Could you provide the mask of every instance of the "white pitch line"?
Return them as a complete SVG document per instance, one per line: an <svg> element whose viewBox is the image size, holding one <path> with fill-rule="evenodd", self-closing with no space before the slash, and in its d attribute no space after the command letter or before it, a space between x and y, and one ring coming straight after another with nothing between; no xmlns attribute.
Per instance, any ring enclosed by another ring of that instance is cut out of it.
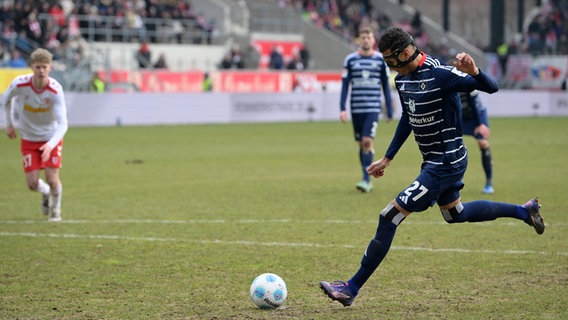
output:
<svg viewBox="0 0 568 320"><path fill-rule="evenodd" d="M125 219L107 220L104 219L100 220L63 220L57 224L212 224L235 223L299 223L324 224L376 224L377 220L314 220L270 219L243 219L237 220L215 219L200 219L178 220L165 220L143 219ZM502 222L504 221L495 222L471 223L468 225L477 226L525 226L517 221ZM48 222L44 220L0 220L0 224L47 224ZM405 220L403 225L447 225L446 221L411 221ZM551 224L547 223L546 226L563 227L568 226L566 223L557 223Z"/></svg>
<svg viewBox="0 0 568 320"><path fill-rule="evenodd" d="M241 240L230 241L224 240L199 240L168 238L144 237L130 237L111 235L87 235L69 234L39 233L21 232L17 233L13 232L0 232L0 236L38 237L59 238L110 240L137 241L156 242L180 242L204 244L220 244L233 245L256 246L304 247L329 248L357 248L353 245L305 243L264 242L260 242ZM503 254L516 255L527 254L550 255L568 256L568 252L552 252L524 250L475 250L459 248L432 248L416 247L392 246L391 250L410 251L421 251L439 253L470 253L493 254Z"/></svg>

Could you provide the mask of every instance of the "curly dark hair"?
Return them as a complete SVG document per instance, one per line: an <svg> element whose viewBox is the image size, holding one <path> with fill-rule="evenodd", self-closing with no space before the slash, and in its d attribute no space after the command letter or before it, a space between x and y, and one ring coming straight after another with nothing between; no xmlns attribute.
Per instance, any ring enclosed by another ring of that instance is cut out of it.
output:
<svg viewBox="0 0 568 320"><path fill-rule="evenodd" d="M412 38L411 35L400 28L396 27L391 27L384 32L380 38L378 42L378 47L379 51L383 52L389 49L393 52L400 48Z"/></svg>

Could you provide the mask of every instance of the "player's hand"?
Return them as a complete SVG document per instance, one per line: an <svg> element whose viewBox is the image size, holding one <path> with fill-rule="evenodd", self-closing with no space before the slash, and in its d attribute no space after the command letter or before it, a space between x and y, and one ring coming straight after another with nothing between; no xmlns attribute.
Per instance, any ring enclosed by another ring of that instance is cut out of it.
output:
<svg viewBox="0 0 568 320"><path fill-rule="evenodd" d="M473 76L474 75L478 75L479 71L472 57L468 54L464 52L463 52L456 54L456 61L453 62L454 65L458 70Z"/></svg>
<svg viewBox="0 0 568 320"><path fill-rule="evenodd" d="M475 128L474 131L474 136L478 134L480 134L483 138L488 139L490 135L490 128L488 127L484 124L481 124Z"/></svg>
<svg viewBox="0 0 568 320"><path fill-rule="evenodd" d="M49 161L49 158L51 154L52 148L46 143L39 147L40 152L41 151L42 151L41 158L43 162L45 162Z"/></svg>
<svg viewBox="0 0 568 320"><path fill-rule="evenodd" d="M376 178L382 177L385 173L384 171L389 164L390 164L391 160L387 158L382 158L372 163L366 170L368 174Z"/></svg>
<svg viewBox="0 0 568 320"><path fill-rule="evenodd" d="M9 138L12 139L16 138L17 136L15 128L12 126L8 126L6 129L6 133Z"/></svg>
<svg viewBox="0 0 568 320"><path fill-rule="evenodd" d="M347 121L347 112L345 111L341 111L340 114L340 120L342 123L346 123Z"/></svg>

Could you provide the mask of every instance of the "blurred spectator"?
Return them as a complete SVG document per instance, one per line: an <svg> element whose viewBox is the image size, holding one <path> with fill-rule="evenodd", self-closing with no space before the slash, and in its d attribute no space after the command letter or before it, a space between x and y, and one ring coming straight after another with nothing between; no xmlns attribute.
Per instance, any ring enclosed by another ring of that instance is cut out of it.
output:
<svg viewBox="0 0 568 320"><path fill-rule="evenodd" d="M128 30L129 36L127 39L130 41L146 41L146 30L141 16L138 11L131 9L127 11L125 16L126 20L126 25Z"/></svg>
<svg viewBox="0 0 568 320"><path fill-rule="evenodd" d="M93 75L90 85L90 90L91 92L100 93L104 93L105 91L105 83L101 77L100 76L98 72L94 72Z"/></svg>
<svg viewBox="0 0 568 320"><path fill-rule="evenodd" d="M212 90L212 80L210 77L208 72L205 72L204 74L204 78L202 84L202 88L203 92L211 92Z"/></svg>
<svg viewBox="0 0 568 320"><path fill-rule="evenodd" d="M497 53L501 69L501 72L503 75L506 74L506 70L507 62L509 55L509 46L507 42L502 42L496 49L496 53Z"/></svg>
<svg viewBox="0 0 568 320"><path fill-rule="evenodd" d="M34 47L26 35L26 31L25 30L21 30L16 37L14 43L16 49L29 56L34 49Z"/></svg>
<svg viewBox="0 0 568 320"><path fill-rule="evenodd" d="M11 56L9 60L5 62L3 66L9 68L27 68L28 66L26 60L23 58L18 50L14 50L11 52Z"/></svg>
<svg viewBox="0 0 568 320"><path fill-rule="evenodd" d="M234 45L231 51L231 55L232 65L238 69L243 69L244 67L244 61L241 53L240 48L238 45Z"/></svg>
<svg viewBox="0 0 568 320"><path fill-rule="evenodd" d="M227 53L224 57L222 61L220 62L219 67L221 69L231 69L233 66L231 53Z"/></svg>
<svg viewBox="0 0 568 320"><path fill-rule="evenodd" d="M154 67L156 69L168 69L168 65L164 53L160 53L160 54L157 61L155 62Z"/></svg>
<svg viewBox="0 0 568 320"><path fill-rule="evenodd" d="M284 61L282 53L282 48L279 46L274 46L272 49L269 59L269 68L275 70L280 70L284 68Z"/></svg>
<svg viewBox="0 0 568 320"><path fill-rule="evenodd" d="M136 59L138 63L139 68L142 69L149 68L152 66L151 61L151 52L149 48L147 41L143 41L140 45L140 47L137 52L136 55Z"/></svg>
<svg viewBox="0 0 568 320"><path fill-rule="evenodd" d="M303 65L304 69L308 69L310 62L310 53L308 49L306 44L305 43L300 51L300 55L301 61Z"/></svg>
<svg viewBox="0 0 568 320"><path fill-rule="evenodd" d="M286 67L286 69L291 70L304 70L305 68L301 58L301 56L299 53L295 53L293 57L288 63Z"/></svg>

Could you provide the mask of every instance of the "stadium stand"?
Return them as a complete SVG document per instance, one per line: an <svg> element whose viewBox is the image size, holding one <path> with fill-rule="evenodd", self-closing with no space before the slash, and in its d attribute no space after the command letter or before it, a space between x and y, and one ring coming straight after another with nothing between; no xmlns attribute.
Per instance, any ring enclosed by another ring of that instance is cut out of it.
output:
<svg viewBox="0 0 568 320"><path fill-rule="evenodd" d="M147 41L153 60L163 54L168 62L168 71L211 71L220 68L224 57L230 54L233 60L237 57L236 69L264 69L268 67L268 56L272 48L281 47L285 66L296 57L303 48L310 53L310 62L301 64L305 70L338 70L344 56L355 48L357 43L357 31L360 25L371 25L378 33L392 25L398 25L412 33L421 49L443 58L451 57L456 51L468 50L483 67L489 54L483 50L486 46L474 33L461 29L462 37L442 29L434 11L440 11L439 6L428 6L417 0L228 0L173 1L165 0L141 1L70 1L25 0L21 1L4 1L0 9L0 52L3 62L7 62L15 48L25 57L39 45L53 52L57 61L54 75L62 80L67 90L83 90L90 80L94 70L138 70L138 64L135 57L141 41ZM516 34L508 27L508 41L504 41L498 59L503 62L504 71L509 56L516 54L539 55L568 54L568 0L545 0L537 11L531 3L522 33ZM473 10L469 1L451 0L458 7ZM509 6L519 1L505 0ZM150 71L155 61L149 61Z"/></svg>

